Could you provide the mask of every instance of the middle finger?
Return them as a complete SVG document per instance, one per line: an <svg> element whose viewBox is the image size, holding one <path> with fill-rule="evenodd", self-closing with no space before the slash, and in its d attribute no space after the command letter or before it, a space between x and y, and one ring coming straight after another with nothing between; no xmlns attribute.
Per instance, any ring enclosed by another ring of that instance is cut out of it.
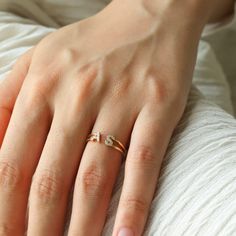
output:
<svg viewBox="0 0 236 236"><path fill-rule="evenodd" d="M74 115L73 111L71 112L70 107L66 106L63 110L61 106L55 109L54 117L48 137L46 142L37 168L34 176L30 194L29 214L28 231L28 235L62 235L68 200L68 198L73 182L85 144L84 140L90 128L91 120L84 119L84 115L86 115L86 109L83 105L80 111Z"/></svg>

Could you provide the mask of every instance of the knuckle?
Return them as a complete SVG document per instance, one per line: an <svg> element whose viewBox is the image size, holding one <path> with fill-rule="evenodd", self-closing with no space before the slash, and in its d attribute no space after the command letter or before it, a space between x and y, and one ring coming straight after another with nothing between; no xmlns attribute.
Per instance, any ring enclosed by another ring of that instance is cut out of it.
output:
<svg viewBox="0 0 236 236"><path fill-rule="evenodd" d="M56 66L52 66L49 68L45 68L43 72L41 71L36 71L42 68L42 66L38 66L37 70L35 68L31 69L26 78L22 94L22 98L24 103L29 105L31 104L33 105L42 103L48 95L49 94L53 92L51 91L55 88L59 78L63 75L61 75L61 69L57 68Z"/></svg>
<svg viewBox="0 0 236 236"><path fill-rule="evenodd" d="M65 189L63 181L61 177L55 171L49 170L45 170L40 173L39 173L34 176L33 185L33 195L34 195L40 200L44 202L53 201L53 200L57 200L65 193Z"/></svg>
<svg viewBox="0 0 236 236"><path fill-rule="evenodd" d="M60 61L62 61L66 63L71 64L77 62L79 59L80 55L76 49L71 47L69 49L68 47L60 51L59 55Z"/></svg>
<svg viewBox="0 0 236 236"><path fill-rule="evenodd" d="M91 196L99 196L103 194L106 189L107 181L107 179L101 169L96 165L91 165L90 167L81 174L79 180L79 184L81 184L82 190L86 195Z"/></svg>
<svg viewBox="0 0 236 236"><path fill-rule="evenodd" d="M111 76L109 78L111 82L110 83L110 88L112 92L111 95L111 99L114 99L115 102L119 101L120 99L121 98L125 96L125 95L129 93L130 85L130 81L134 78L132 77L128 77L128 79L120 80L119 78L115 78Z"/></svg>
<svg viewBox="0 0 236 236"><path fill-rule="evenodd" d="M28 114L31 112L40 105L41 100L42 102L40 91L39 93L39 88L36 86L32 86L32 88L30 88L30 90L22 94L21 93L20 99L20 103L22 111Z"/></svg>
<svg viewBox="0 0 236 236"><path fill-rule="evenodd" d="M77 88L75 89L79 92L78 94L78 98L81 102L85 102L88 98L88 97L92 97L94 92L96 92L96 82L98 74L98 70L99 70L96 65L90 65L83 68L81 68L79 72L78 72L76 76L77 78L77 83L79 88Z"/></svg>
<svg viewBox="0 0 236 236"><path fill-rule="evenodd" d="M143 145L142 144L138 146L137 147L130 150L131 156L131 158L128 158L127 161L130 162L130 161L134 163L135 164L140 165L140 166L142 169L143 165L148 165L155 166L156 160L157 159L155 155L154 154L153 150L149 146Z"/></svg>
<svg viewBox="0 0 236 236"><path fill-rule="evenodd" d="M1 160L0 163L0 183L1 189L13 189L19 186L23 179L22 175L17 165L12 162L10 162L6 160Z"/></svg>
<svg viewBox="0 0 236 236"><path fill-rule="evenodd" d="M175 105L182 104L182 101L186 99L188 90L183 86L180 83L172 82L167 78L165 77L162 78L158 77L158 79L155 77L151 76L147 83L148 93L148 99L151 103L152 104L167 105L171 104Z"/></svg>
<svg viewBox="0 0 236 236"><path fill-rule="evenodd" d="M20 113L23 115L21 116L27 117L26 121L29 122L39 118L39 114L40 114L44 111L48 110L48 104L45 98L44 94L36 83L32 86L28 85L29 88L26 89L26 91L21 91L17 101L17 105L19 105Z"/></svg>
<svg viewBox="0 0 236 236"><path fill-rule="evenodd" d="M120 204L122 208L132 212L138 212L142 214L145 214L147 211L149 207L149 204L143 199L141 198L127 197L123 199L121 199Z"/></svg>
<svg viewBox="0 0 236 236"><path fill-rule="evenodd" d="M92 65L87 65L83 67L78 69L77 69L73 72L72 72L70 85L71 84L70 90L72 95L73 95L71 99L71 106L76 113L81 111L82 106L80 105L82 104L90 102L92 98L93 98L97 95L99 90L100 90L96 84L97 77L98 73L98 69L96 66Z"/></svg>
<svg viewBox="0 0 236 236"><path fill-rule="evenodd" d="M155 77L151 77L148 81L147 86L148 84L148 96L152 103L162 104L168 101L169 97L170 97L170 93L169 88L166 81L162 79L158 79Z"/></svg>

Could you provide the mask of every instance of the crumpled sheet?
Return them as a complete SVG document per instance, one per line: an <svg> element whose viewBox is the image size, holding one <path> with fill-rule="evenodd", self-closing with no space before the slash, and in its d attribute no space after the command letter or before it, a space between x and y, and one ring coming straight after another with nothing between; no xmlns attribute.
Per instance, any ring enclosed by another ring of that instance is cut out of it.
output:
<svg viewBox="0 0 236 236"><path fill-rule="evenodd" d="M219 55L220 51L231 51L228 44L223 45L218 42L216 35L221 34L220 39L224 37L227 26L220 26L209 33L205 32L199 46L197 62L195 68L192 88L190 92L186 109L178 125L174 131L165 156L155 194L152 203L149 217L144 235L171 236L236 236L236 121L233 115L233 108L234 100L232 96L235 92L232 78L236 73L225 69L232 67L233 63L226 60L224 52ZM61 26L94 14L104 6L109 1L95 0L37 0L33 1L27 0L0 0L0 80L4 79L17 58L46 35ZM111 235L123 180L124 172L124 164L123 164L113 192L103 232L105 236ZM229 29L232 37L233 29Z"/></svg>

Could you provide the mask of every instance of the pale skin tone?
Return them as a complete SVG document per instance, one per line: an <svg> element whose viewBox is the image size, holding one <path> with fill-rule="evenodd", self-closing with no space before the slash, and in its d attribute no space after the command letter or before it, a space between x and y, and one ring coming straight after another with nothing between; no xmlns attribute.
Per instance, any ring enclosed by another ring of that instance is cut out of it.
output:
<svg viewBox="0 0 236 236"><path fill-rule="evenodd" d="M116 136L128 149L125 166L125 177L112 236L117 236L119 231L123 227L129 228L135 236L142 235L155 189L162 161L172 133L183 113L190 88L192 75L195 62L198 42L204 25L209 21L216 21L232 12L233 1L204 1L198 0L166 1L158 0L154 1L140 0L134 5L134 0L115 0L95 16L62 28L46 37L18 60L13 69L4 82L0 84L0 198L0 214L0 236L20 236L24 234L26 209L29 195L28 234L33 236L62 235L69 192L75 182L72 216L69 228L69 236L100 235L105 221L106 213L114 184L118 174L122 159L121 153L102 144L85 141L89 133L98 131Z"/></svg>

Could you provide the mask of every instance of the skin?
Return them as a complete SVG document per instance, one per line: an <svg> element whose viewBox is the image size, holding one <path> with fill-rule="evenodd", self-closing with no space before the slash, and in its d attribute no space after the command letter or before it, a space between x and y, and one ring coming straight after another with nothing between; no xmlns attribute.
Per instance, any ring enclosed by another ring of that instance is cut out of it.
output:
<svg viewBox="0 0 236 236"><path fill-rule="evenodd" d="M0 204L0 236L24 235L26 210L29 203L28 222L28 234L33 236L62 235L69 192L74 183L72 219L69 228L69 236L100 235L105 221L106 213L113 187L117 177L122 160L121 153L100 143L85 142L89 133L99 131L105 134L111 134L118 138L128 149L125 167L125 177L112 236L116 236L121 227L128 227L133 231L133 235L142 235L155 189L162 161L172 133L183 113L189 92L199 39L204 25L218 14L203 1L193 2L187 5L185 1L163 1L140 1L134 6L132 1L124 1L117 0L112 2L98 14L62 28L47 36L18 60L8 77L0 85L0 202L5 204ZM226 6L225 15L230 12Z"/></svg>

